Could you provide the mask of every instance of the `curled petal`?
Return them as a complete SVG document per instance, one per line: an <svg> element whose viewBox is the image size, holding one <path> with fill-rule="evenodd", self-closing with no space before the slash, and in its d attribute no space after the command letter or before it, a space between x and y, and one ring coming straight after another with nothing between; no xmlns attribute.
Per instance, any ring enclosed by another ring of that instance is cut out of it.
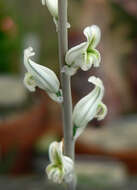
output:
<svg viewBox="0 0 137 190"><path fill-rule="evenodd" d="M52 163L56 164L60 164L62 161L63 154L62 151L63 146L62 148L63 144L62 141L59 143L55 141L56 142L51 143L49 149L49 158Z"/></svg>
<svg viewBox="0 0 137 190"><path fill-rule="evenodd" d="M24 83L25 85L28 89L29 90L33 92L34 92L37 85L36 84L35 80L32 75L28 72L26 74L25 72Z"/></svg>
<svg viewBox="0 0 137 190"><path fill-rule="evenodd" d="M101 88L103 91L103 95L104 93L104 87L101 79L94 76L92 76L88 78L88 82L92 83L93 84L97 87Z"/></svg>
<svg viewBox="0 0 137 190"><path fill-rule="evenodd" d="M62 173L64 172L60 171L62 170L57 167L51 164L46 168L47 176L48 174L48 179L53 181L55 183L61 184L63 181L64 174Z"/></svg>
<svg viewBox="0 0 137 190"><path fill-rule="evenodd" d="M86 37L89 44L89 47L95 48L98 44L100 40L101 36L101 32L99 27L95 25L91 25L93 26L89 26L85 28L83 32Z"/></svg>
<svg viewBox="0 0 137 190"><path fill-rule="evenodd" d="M73 115L73 135L75 139L82 133L89 121L96 117L98 105L100 105L101 102L104 94L104 87L102 81L100 79L93 76L94 77L89 77L88 81L94 84L95 86L95 88L86 96L79 101L74 108Z"/></svg>
<svg viewBox="0 0 137 190"><path fill-rule="evenodd" d="M90 65L92 66L93 65L95 67L99 67L100 66L101 58L100 53L97 51L99 50L93 49L89 52L88 51L87 64L88 65L92 64Z"/></svg>
<svg viewBox="0 0 137 190"><path fill-rule="evenodd" d="M98 119L96 120L100 120L104 119L107 114L107 106L105 104L101 102L98 106L96 116L94 116Z"/></svg>
<svg viewBox="0 0 137 190"><path fill-rule="evenodd" d="M64 177L64 181L68 183L71 182L74 176L74 164L72 160L73 159L68 158L70 157L64 156L63 157L64 172L65 174Z"/></svg>
<svg viewBox="0 0 137 190"><path fill-rule="evenodd" d="M72 67L81 65L82 63L86 61L85 58L85 53L88 46L89 45L85 42L82 43L74 47L69 50L68 51L66 54L65 58L66 64L71 66Z"/></svg>

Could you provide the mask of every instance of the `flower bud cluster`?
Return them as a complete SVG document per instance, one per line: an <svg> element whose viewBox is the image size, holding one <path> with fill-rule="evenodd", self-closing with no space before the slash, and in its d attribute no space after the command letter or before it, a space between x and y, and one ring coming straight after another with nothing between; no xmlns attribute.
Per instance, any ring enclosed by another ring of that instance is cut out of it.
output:
<svg viewBox="0 0 137 190"><path fill-rule="evenodd" d="M68 50L65 57L65 64L62 70L66 75L73 76L80 68L84 71L88 71L92 67L100 67L101 57L99 52L96 48L100 40L101 36L101 32L98 26L93 25L85 28L83 32L85 37L86 37L86 41ZM94 76L92 76L87 80L95 86L93 90L79 101L75 106L73 112L72 116L73 128L73 140L76 140L82 133L86 127L89 121L95 118L98 120L103 120L107 113L107 107L102 101L104 94L104 87L101 79ZM60 88L60 83L55 73L50 69L34 62L32 58L35 54L32 47L30 47L24 50L24 64L28 72L25 74L24 81L25 86L32 92L38 87L46 92L51 99L59 103L63 103L63 98L62 91ZM49 155L50 163L46 169L47 174L49 179L54 182L59 184L63 182L69 183L73 180L74 176L74 164L72 159L68 157L63 154L63 141L59 142L54 142L50 144L49 151ZM47 6L49 11L53 17L57 30L58 28L58 0L42 0L42 4ZM71 25L67 24L68 28Z"/></svg>

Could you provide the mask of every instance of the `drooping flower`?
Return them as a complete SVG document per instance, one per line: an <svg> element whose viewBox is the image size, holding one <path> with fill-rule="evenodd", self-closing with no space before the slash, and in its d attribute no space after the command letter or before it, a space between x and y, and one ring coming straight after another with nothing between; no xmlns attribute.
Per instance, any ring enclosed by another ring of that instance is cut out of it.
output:
<svg viewBox="0 0 137 190"><path fill-rule="evenodd" d="M71 48L66 54L65 60L66 62L66 64L63 69L63 72L65 72L70 75L74 75L80 67L83 71L85 71L89 70L92 66L92 65L95 67L99 67L101 59L100 53L95 49L99 42L101 37L101 32L98 26L94 25L93 25L85 28L83 32L87 40L87 41L80 44L76 46Z"/></svg>
<svg viewBox="0 0 137 190"><path fill-rule="evenodd" d="M91 78L90 76L88 80L91 84L92 82L95 86L93 90L87 95L78 102L74 108L73 115L73 133L74 139L75 139L81 135L88 123L90 121L94 118L96 118L99 120L103 120L107 113L107 108L105 104L102 103L102 99L104 94L104 87L102 82L100 79L93 76Z"/></svg>
<svg viewBox="0 0 137 190"><path fill-rule="evenodd" d="M50 13L53 17L53 20L56 26L56 31L58 31L58 0L42 0L42 5L47 5L47 7ZM68 22L67 24L67 28L70 28L70 24Z"/></svg>
<svg viewBox="0 0 137 190"><path fill-rule="evenodd" d="M33 61L32 62L31 57L35 55L35 54L32 47L28 47L30 48L25 49L24 54L24 64L28 72L26 74L24 79L24 83L27 88L31 91L35 91L35 88L38 87L42 89L47 92L47 93L50 97L52 99L57 102L61 103L63 101L62 92L60 89L60 83L56 75L53 71L48 68L41 65L37 64Z"/></svg>
<svg viewBox="0 0 137 190"><path fill-rule="evenodd" d="M47 174L49 179L56 183L61 184L62 182L66 182L67 183L71 182L73 178L74 168L74 164L71 158L68 157L63 155L63 143L62 141L58 143L58 142L54 141L56 142L51 143L49 149L49 157L51 164L48 165L46 169Z"/></svg>

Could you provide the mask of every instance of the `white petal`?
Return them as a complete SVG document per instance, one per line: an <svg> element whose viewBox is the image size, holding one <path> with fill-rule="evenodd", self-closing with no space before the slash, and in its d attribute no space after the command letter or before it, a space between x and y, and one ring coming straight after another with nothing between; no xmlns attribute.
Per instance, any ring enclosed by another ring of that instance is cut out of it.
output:
<svg viewBox="0 0 137 190"><path fill-rule="evenodd" d="M54 93L57 93L59 90L59 86L60 84L57 77L54 72L46 67L45 67L41 65L39 65L30 60L31 72L38 84L38 86L44 90Z"/></svg>
<svg viewBox="0 0 137 190"><path fill-rule="evenodd" d="M63 156L63 161L64 169L66 174L71 173L74 169L74 164L72 159L66 156Z"/></svg>
<svg viewBox="0 0 137 190"><path fill-rule="evenodd" d="M101 36L101 32L99 27L95 25L91 25L93 26L89 26L85 28L83 32L86 37L90 47L91 47L95 48L98 44L100 40Z"/></svg>
<svg viewBox="0 0 137 190"><path fill-rule="evenodd" d="M61 184L63 181L64 174L61 170L60 168L53 166L49 165L46 169L46 172L48 176L48 179L53 181L55 183Z"/></svg>
<svg viewBox="0 0 137 190"><path fill-rule="evenodd" d="M104 91L104 87L101 79L94 76L92 76L88 78L88 82L89 82L99 87Z"/></svg>
<svg viewBox="0 0 137 190"><path fill-rule="evenodd" d="M65 58L66 64L70 65L72 67L78 66L82 64L85 60L85 53L88 46L87 42L84 42L74 47L69 50L68 51L66 54Z"/></svg>
<svg viewBox="0 0 137 190"><path fill-rule="evenodd" d="M72 159L66 156L63 156L63 160L64 170L64 181L67 183L71 182L73 180L74 174L74 163Z"/></svg>
<svg viewBox="0 0 137 190"><path fill-rule="evenodd" d="M24 82L25 85L28 89L29 90L33 92L34 92L37 85L33 77L30 73L26 72L28 73L25 73Z"/></svg>
<svg viewBox="0 0 137 190"><path fill-rule="evenodd" d="M105 104L101 102L98 106L96 116L97 119L100 120L104 119L107 114L107 108Z"/></svg>
<svg viewBox="0 0 137 190"><path fill-rule="evenodd" d="M79 101L74 108L73 115L73 122L74 130L73 132L75 137L74 137L75 139L82 133L89 121L96 117L97 109L98 105L101 103L104 93L104 88L102 82L99 78L94 77L90 77L88 81L93 83L94 85L95 83L95 88L86 96Z"/></svg>
<svg viewBox="0 0 137 190"><path fill-rule="evenodd" d="M31 51L32 52L28 52L28 50L33 50L29 48L24 51L24 62L25 66L28 71L28 72L32 74L38 86L44 90L49 90L47 91L56 93L58 92L60 83L59 82L57 77L54 72L46 67L37 64L30 59L30 57L34 55L35 54Z"/></svg>
<svg viewBox="0 0 137 190"><path fill-rule="evenodd" d="M49 149L49 158L52 163L57 164L60 162L62 162L63 153L62 152L62 147L63 149L62 145L63 147L62 141L59 143L55 141L56 142L51 143Z"/></svg>
<svg viewBox="0 0 137 190"><path fill-rule="evenodd" d="M96 49L92 49L91 52L88 52L87 61L87 65L91 65L92 66L93 65L95 67L99 67L100 66L101 58L100 54Z"/></svg>
<svg viewBox="0 0 137 190"><path fill-rule="evenodd" d="M61 184L63 181L63 176L60 170L59 169L55 171L53 176L52 179L54 183L56 183Z"/></svg>
<svg viewBox="0 0 137 190"><path fill-rule="evenodd" d="M87 55L87 59L86 62L81 65L81 69L84 71L88 71L92 66L94 61L94 57L92 56L88 57Z"/></svg>
<svg viewBox="0 0 137 190"><path fill-rule="evenodd" d="M46 5L47 5L49 11L53 17L57 18L58 16L58 0L44 0L46 1Z"/></svg>

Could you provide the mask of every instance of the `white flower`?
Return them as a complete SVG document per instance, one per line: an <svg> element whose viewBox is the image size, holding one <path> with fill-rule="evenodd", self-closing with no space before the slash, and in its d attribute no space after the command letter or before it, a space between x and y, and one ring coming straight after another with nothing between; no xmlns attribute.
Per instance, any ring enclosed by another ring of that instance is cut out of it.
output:
<svg viewBox="0 0 137 190"><path fill-rule="evenodd" d="M25 49L24 54L24 64L28 72L25 76L24 81L25 86L31 91L35 91L35 89L37 86L47 92L47 93L54 101L59 102L61 103L63 100L62 96L62 92L59 87L60 87L60 83L56 75L53 71L48 68L41 65L37 64L33 61L31 59L32 55L33 57L35 53L33 51L32 47L28 47L30 48Z"/></svg>
<svg viewBox="0 0 137 190"><path fill-rule="evenodd" d="M96 118L99 120L103 120L107 113L107 107L102 103L102 99L104 94L104 87L102 82L100 79L93 76L91 77L89 77L88 81L94 84L95 86L93 90L86 96L79 101L74 108L73 115L73 133L74 139L81 135L88 123L90 121L94 118Z"/></svg>
<svg viewBox="0 0 137 190"><path fill-rule="evenodd" d="M49 148L49 157L51 164L48 165L46 169L47 174L49 179L56 183L60 184L60 183L64 182L68 183L72 181L73 177L74 169L74 164L71 158L68 157L63 155L63 143L62 141L60 142L55 142L51 143L50 147Z"/></svg>
<svg viewBox="0 0 137 190"><path fill-rule="evenodd" d="M56 31L58 31L58 0L42 0L42 5L47 5L47 7L50 13L53 17L53 20L56 26ZM70 28L70 24L68 22L67 24L67 28Z"/></svg>
<svg viewBox="0 0 137 190"><path fill-rule="evenodd" d="M85 71L89 70L92 66L93 65L95 67L99 67L101 59L100 54L96 49L95 49L98 44L100 40L101 34L101 32L98 26L94 25L93 25L85 28L83 32L85 36L87 39L87 41L80 44L70 49L66 54L65 61L66 61L66 65L63 70L65 72L70 75L74 75L79 68L80 68L84 71Z"/></svg>

